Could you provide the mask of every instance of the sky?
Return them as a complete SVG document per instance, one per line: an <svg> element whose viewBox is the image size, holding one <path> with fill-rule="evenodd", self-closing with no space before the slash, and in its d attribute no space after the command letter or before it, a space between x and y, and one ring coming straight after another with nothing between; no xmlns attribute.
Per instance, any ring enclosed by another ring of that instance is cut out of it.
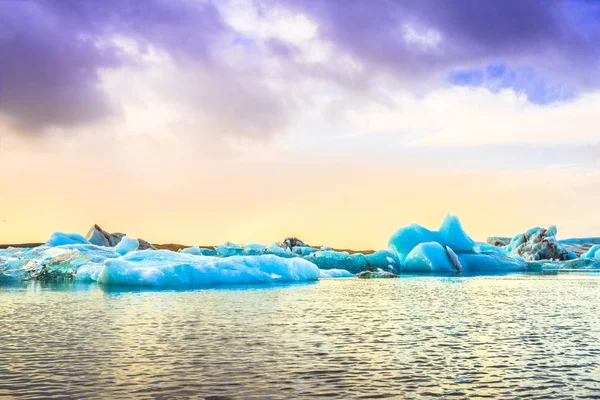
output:
<svg viewBox="0 0 600 400"><path fill-rule="evenodd" d="M532 226L558 225L559 238L600 235L600 2L545 0L401 0L218 0L103 0L0 0L0 243L43 241L55 230L86 233L93 224L158 243L217 244L225 241L270 243L294 235L311 244L359 249L384 248L395 229L414 222L436 230L447 212L459 215L466 230L478 241L494 235L512 236Z"/></svg>

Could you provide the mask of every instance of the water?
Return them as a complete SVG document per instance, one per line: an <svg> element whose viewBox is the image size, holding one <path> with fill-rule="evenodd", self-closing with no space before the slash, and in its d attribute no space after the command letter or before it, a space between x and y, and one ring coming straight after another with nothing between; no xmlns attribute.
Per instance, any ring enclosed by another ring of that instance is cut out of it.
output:
<svg viewBox="0 0 600 400"><path fill-rule="evenodd" d="M0 397L60 398L299 398L317 396L326 398L443 397L489 397L493 398L554 397L571 398L600 395L600 275L525 276L515 275L502 277L445 278L441 277L404 278L393 280L329 280L303 285L216 289L165 290L107 289L94 285L0 287Z"/></svg>

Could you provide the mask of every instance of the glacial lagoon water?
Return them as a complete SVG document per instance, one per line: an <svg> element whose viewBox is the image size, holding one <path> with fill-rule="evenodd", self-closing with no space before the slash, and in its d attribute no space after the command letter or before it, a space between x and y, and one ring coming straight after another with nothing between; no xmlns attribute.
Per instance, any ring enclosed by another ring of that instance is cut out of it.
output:
<svg viewBox="0 0 600 400"><path fill-rule="evenodd" d="M324 398L510 398L539 397L572 398L600 396L600 274L521 275L487 277L407 277L385 280L335 279L296 285L176 289L109 288L91 284L0 286L0 398L212 398L216 399L301 398L316 396Z"/></svg>

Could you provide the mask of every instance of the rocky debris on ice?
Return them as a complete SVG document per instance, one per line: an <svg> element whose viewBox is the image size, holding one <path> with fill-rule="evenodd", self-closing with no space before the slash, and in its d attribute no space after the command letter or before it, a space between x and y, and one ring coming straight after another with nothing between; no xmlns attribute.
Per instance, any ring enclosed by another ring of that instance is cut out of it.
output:
<svg viewBox="0 0 600 400"><path fill-rule="evenodd" d="M384 271L364 271L357 274L356 277L362 279L374 279L397 278L397 275L393 273Z"/></svg>
<svg viewBox="0 0 600 400"><path fill-rule="evenodd" d="M506 246L511 242L511 238L505 237L488 237L487 239L487 243L493 246L501 247Z"/></svg>
<svg viewBox="0 0 600 400"><path fill-rule="evenodd" d="M312 247L301 240L295 237L288 237L283 240L282 245L284 247L288 247L291 251L295 247Z"/></svg>
<svg viewBox="0 0 600 400"><path fill-rule="evenodd" d="M99 246L112 247L117 246L122 239L126 234L117 232L115 233L110 233L104 230L96 224L94 224L87 233L86 238L89 243ZM139 244L138 250L144 250L148 249L157 250L154 246L148 242L142 239L137 239Z"/></svg>
<svg viewBox="0 0 600 400"><path fill-rule="evenodd" d="M576 259L577 255L573 252L568 250L556 240L557 229L556 226L552 226L547 229L538 227L532 228L525 232L514 237L506 248L511 256L519 256L527 261L548 260L553 260L564 261Z"/></svg>

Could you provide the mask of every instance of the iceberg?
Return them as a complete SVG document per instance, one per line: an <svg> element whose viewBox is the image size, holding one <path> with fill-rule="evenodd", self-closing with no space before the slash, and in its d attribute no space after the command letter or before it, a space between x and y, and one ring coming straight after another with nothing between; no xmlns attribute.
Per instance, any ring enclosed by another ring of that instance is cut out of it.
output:
<svg viewBox="0 0 600 400"><path fill-rule="evenodd" d="M326 270L320 269L319 272L320 274L320 278L350 278L355 276L355 275L343 269L334 269Z"/></svg>
<svg viewBox="0 0 600 400"><path fill-rule="evenodd" d="M286 258L298 257L298 255L294 253L292 253L290 249L286 247L285 248L280 246L276 243L272 243L274 244L269 245L265 251L266 254L270 254L275 255Z"/></svg>
<svg viewBox="0 0 600 400"><path fill-rule="evenodd" d="M114 249L118 254L123 255L137 250L139 246L139 242L137 239L126 237L128 236L123 236L120 242L116 245Z"/></svg>
<svg viewBox="0 0 600 400"><path fill-rule="evenodd" d="M396 273L400 272L400 261L398 257L394 252L387 250L379 250L373 253L365 255L366 260L369 266L373 269L379 269L390 272Z"/></svg>
<svg viewBox="0 0 600 400"><path fill-rule="evenodd" d="M45 245L53 247L57 246L73 244L89 244L91 243L80 234L78 233L73 233L53 232Z"/></svg>
<svg viewBox="0 0 600 400"><path fill-rule="evenodd" d="M458 217L448 214L447 214L438 231L441 238L441 243L449 247L456 252L472 252L475 246L475 242L466 234Z"/></svg>
<svg viewBox="0 0 600 400"><path fill-rule="evenodd" d="M594 245L585 253L581 255L580 259L600 259L600 245Z"/></svg>
<svg viewBox="0 0 600 400"><path fill-rule="evenodd" d="M180 250L179 252L186 254L198 255L207 256L216 256L217 254L215 250L213 249L201 248L198 246L193 246L191 247L185 248Z"/></svg>
<svg viewBox="0 0 600 400"><path fill-rule="evenodd" d="M264 254L266 248L267 247L261 244L254 243L250 243L245 245L244 246L244 254L247 255L259 255Z"/></svg>
<svg viewBox="0 0 600 400"><path fill-rule="evenodd" d="M296 246L291 250L295 253L301 256L307 256L318 251L318 249L308 246Z"/></svg>
<svg viewBox="0 0 600 400"><path fill-rule="evenodd" d="M400 262L404 262L410 252L418 245L422 243L435 242L442 244L442 240L440 234L437 232L431 231L417 224L412 224L408 226L397 230L391 237L388 244L389 248L396 253Z"/></svg>
<svg viewBox="0 0 600 400"><path fill-rule="evenodd" d="M560 243L556 240L555 236L557 232L556 226L551 226L548 230L538 227L532 228L522 234L515 236L506 248L507 252L512 256L518 256L528 261L547 260L554 260L565 261L577 258L576 254L568 250Z"/></svg>
<svg viewBox="0 0 600 400"><path fill-rule="evenodd" d="M450 259L446 250L442 245L437 242L427 242L416 245L406 258L402 266L402 272L456 272L458 271Z"/></svg>
<svg viewBox="0 0 600 400"><path fill-rule="evenodd" d="M366 257L360 253L350 254L347 252L325 251L317 251L303 258L313 263L321 269L344 269L352 273L358 273L366 269L368 265Z"/></svg>
<svg viewBox="0 0 600 400"><path fill-rule="evenodd" d="M221 245L215 246L215 249L218 256L223 257L229 257L234 256L243 255L244 251L244 248L234 243L228 241Z"/></svg>
<svg viewBox="0 0 600 400"><path fill-rule="evenodd" d="M286 259L271 255L255 256L233 256L225 258L198 256L161 250L155 251L145 250L131 253L119 258L106 260L103 265L90 265L81 271L81 277L77 276L77 280L94 280L102 284L146 286L172 286L195 285L235 284L285 282L317 280L320 276L320 271L314 264L299 258Z"/></svg>
<svg viewBox="0 0 600 400"><path fill-rule="evenodd" d="M501 273L512 272L518 272L525 271L526 265L523 261L510 257L503 256L494 252L486 254L468 253L458 254L458 257L462 266L464 273L471 274Z"/></svg>

